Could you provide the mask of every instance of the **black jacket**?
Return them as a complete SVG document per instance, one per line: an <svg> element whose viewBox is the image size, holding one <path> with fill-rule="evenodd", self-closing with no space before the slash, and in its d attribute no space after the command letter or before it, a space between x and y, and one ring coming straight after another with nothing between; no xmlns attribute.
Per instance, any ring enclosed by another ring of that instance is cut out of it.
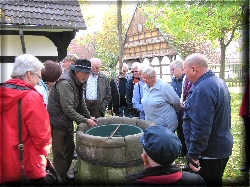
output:
<svg viewBox="0 0 250 187"><path fill-rule="evenodd" d="M175 165L169 165L167 166L159 166L143 169L140 173L133 175L126 176L127 179L134 180L134 181L129 183L125 186L129 187L130 186L206 186L206 184L202 178L202 177L197 174L193 173L186 172L182 172L180 168Z"/></svg>
<svg viewBox="0 0 250 187"><path fill-rule="evenodd" d="M125 78L121 78L115 77L117 78L111 79L110 83L111 91L111 95L112 97L110 102L108 106L108 110L112 110L113 108L113 112L116 114L119 114L119 109L120 105L125 106L127 106L126 100L125 95L126 97L126 87L127 79Z"/></svg>

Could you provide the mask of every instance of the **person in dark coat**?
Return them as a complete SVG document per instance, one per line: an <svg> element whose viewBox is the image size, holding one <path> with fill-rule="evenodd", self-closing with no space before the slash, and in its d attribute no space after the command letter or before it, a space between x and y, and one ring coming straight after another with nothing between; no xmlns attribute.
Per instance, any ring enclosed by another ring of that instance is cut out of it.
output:
<svg viewBox="0 0 250 187"><path fill-rule="evenodd" d="M187 57L184 63L185 74L193 84L184 105L184 115L183 119L184 121L183 127L185 139L188 150L188 156L189 166L193 172L197 172L205 181L208 186L222 186L222 178L227 163L232 153L233 143L233 136L231 130L231 97L227 86L225 82L217 76L215 74L208 66L208 60L203 54L196 53Z"/></svg>
<svg viewBox="0 0 250 187"><path fill-rule="evenodd" d="M132 100L133 97L134 85L140 81L140 79L138 69L140 65L140 63L138 62L134 62L131 66L131 70L132 76L127 80L126 91L126 100L128 107L130 117L140 117L140 111L135 108L134 108Z"/></svg>
<svg viewBox="0 0 250 187"><path fill-rule="evenodd" d="M184 87L183 85L185 76L184 71L183 62L181 59L177 59L170 64L171 71L174 76L172 79L171 85L182 102L182 100L181 99ZM178 112L176 112L178 121L178 125L176 129L177 133L178 136L182 143L182 151L181 156L185 156L187 152L187 148L185 142L185 140L183 132L183 108L182 106Z"/></svg>
<svg viewBox="0 0 250 187"><path fill-rule="evenodd" d="M57 82L51 87L48 103L48 109L50 116L50 121L52 128L52 143L53 163L59 175L62 179L65 184L69 181L74 180L66 175L71 165L75 147L74 140L74 129L73 122L75 121L77 124L82 123L86 123L90 127L96 126L96 119L90 115L83 97L83 84L88 78L91 71L91 62L86 59L77 59L75 65L71 65L69 71L65 71L61 76Z"/></svg>
<svg viewBox="0 0 250 187"><path fill-rule="evenodd" d="M143 147L143 152L142 157L144 164L146 168L137 174L127 175L126 178L133 181L124 186L187 186L206 186L204 180L197 174L187 172L183 172L174 162L178 157L181 153L181 143L179 139L176 134L167 128L160 126L149 126L145 131L143 135L140 139L140 142Z"/></svg>
<svg viewBox="0 0 250 187"><path fill-rule="evenodd" d="M108 106L108 113L112 114L111 115L115 114L115 116L124 117L122 116L129 117L130 117L128 111L128 106L126 102L126 89L127 79L128 65L124 63L123 66L122 74L112 79L111 79L110 83L111 91L111 95L112 97L110 102Z"/></svg>

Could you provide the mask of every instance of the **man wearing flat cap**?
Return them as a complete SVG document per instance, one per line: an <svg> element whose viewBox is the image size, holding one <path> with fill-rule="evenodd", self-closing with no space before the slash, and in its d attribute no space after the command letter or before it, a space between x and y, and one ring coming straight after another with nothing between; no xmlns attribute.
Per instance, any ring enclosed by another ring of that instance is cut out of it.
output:
<svg viewBox="0 0 250 187"><path fill-rule="evenodd" d="M48 102L48 109L50 116L50 120L52 127L52 143L53 163L57 172L66 184L69 179L67 173L71 165L75 147L74 142L73 130L74 130L73 124L74 120L77 124L81 123L85 123L89 126L92 127L96 125L95 118L91 116L87 109L85 102L83 98L83 84L88 78L91 71L91 62L86 59L77 59L76 64L70 66L70 70L63 73L59 79L59 81L54 84L51 89Z"/></svg>
<svg viewBox="0 0 250 187"><path fill-rule="evenodd" d="M206 186L204 180L198 175L194 173L184 172L181 171L181 168L174 164L173 163L178 157L181 153L181 143L179 139L175 133L168 129L162 126L149 126L145 131L143 135L140 139L140 143L142 144L144 150L142 156L146 169L142 170L140 173L126 176L127 179L134 180L125 186L188 186Z"/></svg>

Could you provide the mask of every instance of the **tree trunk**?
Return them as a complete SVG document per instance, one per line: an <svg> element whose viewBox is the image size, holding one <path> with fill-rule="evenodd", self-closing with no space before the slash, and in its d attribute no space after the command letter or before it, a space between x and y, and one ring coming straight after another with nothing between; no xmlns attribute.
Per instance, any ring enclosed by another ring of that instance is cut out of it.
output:
<svg viewBox="0 0 250 187"><path fill-rule="evenodd" d="M219 77L223 80L225 80L225 68L226 52L226 45L224 43L224 39L222 39L220 40L221 56L220 70Z"/></svg>
<svg viewBox="0 0 250 187"><path fill-rule="evenodd" d="M123 51L123 47L122 32L122 19L121 10L122 4L122 0L117 0L117 20L118 32L119 48L119 71L121 75L122 71L122 67L123 61L122 63Z"/></svg>

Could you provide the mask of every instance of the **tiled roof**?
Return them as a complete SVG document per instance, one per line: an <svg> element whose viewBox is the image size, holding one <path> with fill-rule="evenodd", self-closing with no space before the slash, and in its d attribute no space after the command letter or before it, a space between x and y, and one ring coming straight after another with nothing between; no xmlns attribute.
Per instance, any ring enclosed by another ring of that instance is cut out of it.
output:
<svg viewBox="0 0 250 187"><path fill-rule="evenodd" d="M10 27L31 26L36 26L40 28L56 28L56 27L73 29L80 30L84 30L87 28L82 14L80 6L79 1L75 0L56 0L52 1L42 0L21 0L17 1L9 0L0 0L0 13L1 27Z"/></svg>

